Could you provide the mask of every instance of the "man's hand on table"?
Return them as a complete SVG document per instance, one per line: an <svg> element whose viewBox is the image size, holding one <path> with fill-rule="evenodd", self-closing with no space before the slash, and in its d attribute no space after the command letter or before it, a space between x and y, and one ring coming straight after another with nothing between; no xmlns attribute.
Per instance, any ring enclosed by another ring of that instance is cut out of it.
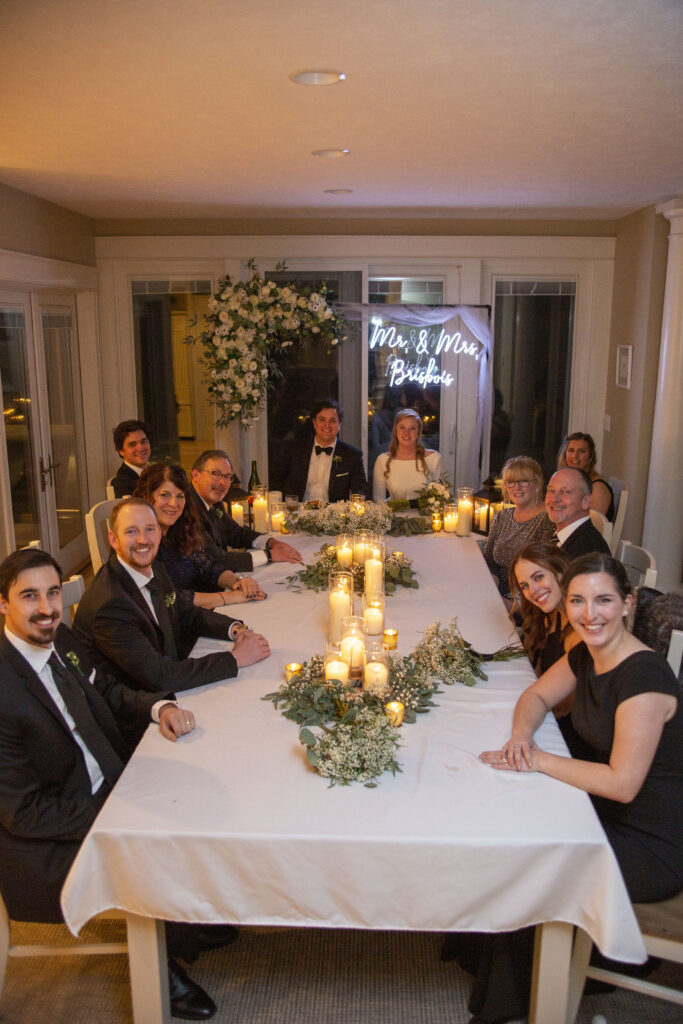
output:
<svg viewBox="0 0 683 1024"><path fill-rule="evenodd" d="M303 562L301 554L292 546L285 542L273 539L269 541L268 546L273 562L290 562L299 563Z"/></svg>
<svg viewBox="0 0 683 1024"><path fill-rule="evenodd" d="M171 741L175 742L177 738L190 732L195 728L195 719L193 714L190 710L183 709L174 704L167 704L162 706L159 712L159 724L160 730L163 736Z"/></svg>
<svg viewBox="0 0 683 1024"><path fill-rule="evenodd" d="M232 653L239 667L245 667L265 659L271 654L268 642L265 637L244 627L237 632Z"/></svg>

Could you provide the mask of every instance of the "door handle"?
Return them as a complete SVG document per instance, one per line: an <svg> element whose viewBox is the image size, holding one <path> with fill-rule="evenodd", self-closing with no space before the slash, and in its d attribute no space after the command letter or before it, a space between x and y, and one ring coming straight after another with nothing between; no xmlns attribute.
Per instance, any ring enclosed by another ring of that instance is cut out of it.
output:
<svg viewBox="0 0 683 1024"><path fill-rule="evenodd" d="M46 478L50 475L50 483L54 486L54 480L53 471L61 465L61 463L52 463L51 453L48 457L48 464L45 465L42 455L39 459L39 467L41 483L41 489L44 493L46 489Z"/></svg>

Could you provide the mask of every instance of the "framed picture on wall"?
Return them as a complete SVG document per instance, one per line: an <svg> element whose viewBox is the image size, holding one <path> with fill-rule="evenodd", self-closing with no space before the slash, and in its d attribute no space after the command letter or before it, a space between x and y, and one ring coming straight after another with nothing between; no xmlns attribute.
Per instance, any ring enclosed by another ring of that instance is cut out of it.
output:
<svg viewBox="0 0 683 1024"><path fill-rule="evenodd" d="M622 345L617 347L616 376L616 386L625 389L630 389L631 385L632 355L633 345Z"/></svg>

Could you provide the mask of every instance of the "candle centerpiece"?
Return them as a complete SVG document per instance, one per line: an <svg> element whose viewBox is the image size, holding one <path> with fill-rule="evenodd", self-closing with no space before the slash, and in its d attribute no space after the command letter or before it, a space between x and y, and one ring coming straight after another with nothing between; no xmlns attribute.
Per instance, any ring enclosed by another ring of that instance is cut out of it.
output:
<svg viewBox="0 0 683 1024"><path fill-rule="evenodd" d="M364 493L351 493L349 497L350 506L350 510L358 515L363 515L366 510L366 499Z"/></svg>
<svg viewBox="0 0 683 1024"><path fill-rule="evenodd" d="M384 626L385 597L384 593L374 591L371 595L365 592L362 599L363 616L367 624L367 630L368 636L377 637L381 637Z"/></svg>
<svg viewBox="0 0 683 1024"><path fill-rule="evenodd" d="M335 644L328 644L326 648L324 662L324 677L326 681L337 680L343 684L348 684L349 680L349 665L343 654L341 643Z"/></svg>
<svg viewBox="0 0 683 1024"><path fill-rule="evenodd" d="M293 677L301 673L302 667L302 663L292 663L286 664L285 669L285 673L286 679L289 683Z"/></svg>
<svg viewBox="0 0 683 1024"><path fill-rule="evenodd" d="M405 706L401 701L395 700L391 700L385 706L385 712L387 719L391 725L397 728L401 726L403 722L405 710Z"/></svg>
<svg viewBox="0 0 683 1024"><path fill-rule="evenodd" d="M363 675L363 690L376 694L381 694L387 691L389 683L389 672L388 653L380 648L375 649L367 649L365 653Z"/></svg>
<svg viewBox="0 0 683 1024"><path fill-rule="evenodd" d="M359 616L348 616L342 622L342 634L341 645L342 657L349 666L349 676L351 681L360 681L363 673L363 666L366 647L367 625L365 619Z"/></svg>
<svg viewBox="0 0 683 1024"><path fill-rule="evenodd" d="M384 650L395 650L397 646L398 631L394 629L383 629L382 639Z"/></svg>
<svg viewBox="0 0 683 1024"><path fill-rule="evenodd" d="M372 542L375 536L372 531L366 530L359 530L354 534L353 541L353 560L355 564L363 566L368 556L368 549L371 548Z"/></svg>
<svg viewBox="0 0 683 1024"><path fill-rule="evenodd" d="M230 514L233 520L240 526L244 526L244 504L241 502L232 502L230 506Z"/></svg>
<svg viewBox="0 0 683 1024"><path fill-rule="evenodd" d="M456 533L457 529L458 517L457 506L454 504L448 504L444 510L444 520L443 524L444 532L449 533Z"/></svg>
<svg viewBox="0 0 683 1024"><path fill-rule="evenodd" d="M353 563L353 536L346 534L339 534L336 539L336 555L338 563L341 569L346 570L350 570Z"/></svg>
<svg viewBox="0 0 683 1024"><path fill-rule="evenodd" d="M364 563L365 577L365 591L368 596L372 596L376 593L384 593L385 543L379 538L374 535L366 548L366 557Z"/></svg>
<svg viewBox="0 0 683 1024"><path fill-rule="evenodd" d="M282 532L285 519L285 502L275 501L271 505L270 519L271 530L274 532Z"/></svg>
<svg viewBox="0 0 683 1024"><path fill-rule="evenodd" d="M339 643L342 638L342 620L353 615L354 588L353 577L351 572L330 572L328 578L329 602L329 639L331 643Z"/></svg>
<svg viewBox="0 0 683 1024"><path fill-rule="evenodd" d="M457 504L458 516L458 521L456 531L457 536L466 537L470 535L472 525L473 507L473 490L469 487L462 487L457 490L458 500Z"/></svg>
<svg viewBox="0 0 683 1024"><path fill-rule="evenodd" d="M442 528L442 517L440 512L434 512L431 516L432 531L436 533L440 532Z"/></svg>
<svg viewBox="0 0 683 1024"><path fill-rule="evenodd" d="M268 531L268 503L267 488L260 486L253 487L253 506L254 528L257 531L262 533Z"/></svg>

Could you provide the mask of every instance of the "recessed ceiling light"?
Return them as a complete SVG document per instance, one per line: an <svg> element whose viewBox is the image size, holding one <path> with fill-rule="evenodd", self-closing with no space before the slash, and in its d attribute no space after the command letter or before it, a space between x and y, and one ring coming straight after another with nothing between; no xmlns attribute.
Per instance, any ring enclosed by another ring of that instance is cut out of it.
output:
<svg viewBox="0 0 683 1024"><path fill-rule="evenodd" d="M338 149L323 149L312 151L312 155L319 157L331 158L336 157L341 157L349 154L350 150L345 148L340 148Z"/></svg>
<svg viewBox="0 0 683 1024"><path fill-rule="evenodd" d="M332 188L323 190L325 194L340 195L352 194L354 190L349 188Z"/></svg>
<svg viewBox="0 0 683 1024"><path fill-rule="evenodd" d="M320 86L336 84L346 79L345 73L336 71L326 70L308 70L294 73L289 76L291 80L297 84L312 86Z"/></svg>

